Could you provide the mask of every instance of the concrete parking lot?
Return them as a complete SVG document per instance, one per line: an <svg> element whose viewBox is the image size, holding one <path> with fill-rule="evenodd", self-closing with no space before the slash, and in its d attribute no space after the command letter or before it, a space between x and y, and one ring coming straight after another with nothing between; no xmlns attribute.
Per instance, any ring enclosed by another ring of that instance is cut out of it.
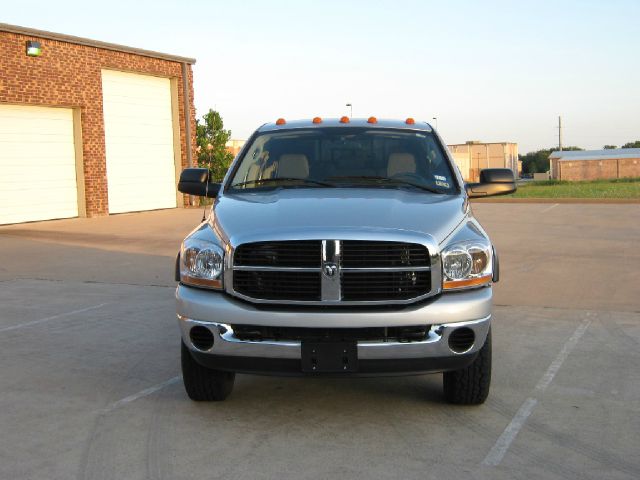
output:
<svg viewBox="0 0 640 480"><path fill-rule="evenodd" d="M193 403L185 395L179 375L179 334L173 312L173 263L180 240L201 219L201 210L172 210L90 219L76 219L0 227L0 479L171 479L204 478L247 479L384 478L495 479L532 478L561 479L628 479L640 477L640 273L640 205L520 204L481 203L473 208L501 253L501 281L495 289L493 385L487 404L479 407L457 407L443 403L440 375L395 378L315 379L238 376L233 395L224 403Z"/></svg>

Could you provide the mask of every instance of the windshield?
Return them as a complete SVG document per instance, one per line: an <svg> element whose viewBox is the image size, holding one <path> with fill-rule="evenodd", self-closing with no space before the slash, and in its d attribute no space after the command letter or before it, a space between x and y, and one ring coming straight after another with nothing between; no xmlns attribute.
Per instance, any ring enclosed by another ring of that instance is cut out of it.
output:
<svg viewBox="0 0 640 480"><path fill-rule="evenodd" d="M433 133L423 132L359 128L333 128L297 130L264 133L256 137L234 168L228 187L234 191L271 188L320 188L347 187L412 188L439 194L452 194L457 192L457 187L451 167Z"/></svg>

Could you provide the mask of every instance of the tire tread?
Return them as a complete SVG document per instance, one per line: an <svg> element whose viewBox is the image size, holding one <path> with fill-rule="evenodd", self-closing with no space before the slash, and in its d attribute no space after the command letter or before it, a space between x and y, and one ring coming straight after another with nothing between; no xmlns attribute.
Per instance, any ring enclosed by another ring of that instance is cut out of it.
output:
<svg viewBox="0 0 640 480"><path fill-rule="evenodd" d="M485 343L479 351L475 360L468 366L459 370L443 373L443 386L445 398L449 403L461 405L477 405L485 402L489 394L491 379L492 348L491 343L491 330L489 330Z"/></svg>
<svg viewBox="0 0 640 480"><path fill-rule="evenodd" d="M181 362L184 387L190 399L196 401L223 401L229 396L233 388L235 377L235 373L210 369L201 365L194 360L184 342L182 342L181 349Z"/></svg>

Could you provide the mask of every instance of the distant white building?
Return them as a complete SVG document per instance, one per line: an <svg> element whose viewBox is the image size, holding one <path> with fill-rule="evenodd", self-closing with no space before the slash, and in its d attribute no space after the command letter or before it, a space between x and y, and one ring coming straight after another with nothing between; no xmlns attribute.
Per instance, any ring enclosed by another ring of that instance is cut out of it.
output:
<svg viewBox="0 0 640 480"><path fill-rule="evenodd" d="M517 178L521 171L521 164L518 160L518 147L517 143L507 142L492 142L486 143L478 141L468 141L463 144L457 144L447 145L450 151L465 180L472 182L478 181L480 170L488 168L507 168L511 169Z"/></svg>

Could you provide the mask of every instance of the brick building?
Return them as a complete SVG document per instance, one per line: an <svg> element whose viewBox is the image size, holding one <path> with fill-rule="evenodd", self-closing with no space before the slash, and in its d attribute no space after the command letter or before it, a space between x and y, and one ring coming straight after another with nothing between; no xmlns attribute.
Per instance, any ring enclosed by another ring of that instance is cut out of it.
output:
<svg viewBox="0 0 640 480"><path fill-rule="evenodd" d="M193 103L192 59L0 23L0 224L80 216L89 216L183 206L186 200L176 189L178 172L192 163L192 153L195 142L195 117Z"/></svg>
<svg viewBox="0 0 640 480"><path fill-rule="evenodd" d="M561 180L578 181L587 180L640 177L640 148L629 148L627 149L613 149L578 151L554 151L549 155L550 162L551 178Z"/></svg>
<svg viewBox="0 0 640 480"><path fill-rule="evenodd" d="M517 143L507 142L494 142L486 143L478 141L468 141L463 144L457 144L447 145L453 157L465 180L471 182L478 182L481 169L492 168L508 168L513 171L515 176L518 177L521 171L521 164L518 159L518 147Z"/></svg>

